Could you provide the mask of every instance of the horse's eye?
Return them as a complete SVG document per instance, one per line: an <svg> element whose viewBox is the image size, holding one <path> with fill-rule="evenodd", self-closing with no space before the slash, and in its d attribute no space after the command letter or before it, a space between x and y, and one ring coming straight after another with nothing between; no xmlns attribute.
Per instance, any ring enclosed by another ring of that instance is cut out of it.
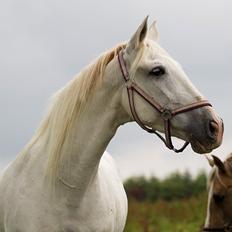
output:
<svg viewBox="0 0 232 232"><path fill-rule="evenodd" d="M225 197L224 195L220 194L213 194L214 201L217 203L222 203Z"/></svg>
<svg viewBox="0 0 232 232"><path fill-rule="evenodd" d="M161 66L159 66L154 68L153 68L150 73L150 74L154 76L159 77L165 74L165 68Z"/></svg>

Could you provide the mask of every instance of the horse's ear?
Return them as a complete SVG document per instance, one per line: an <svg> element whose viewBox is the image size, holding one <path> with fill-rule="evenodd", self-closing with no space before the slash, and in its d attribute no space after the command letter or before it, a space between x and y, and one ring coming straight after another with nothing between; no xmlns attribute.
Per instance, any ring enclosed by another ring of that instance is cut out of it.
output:
<svg viewBox="0 0 232 232"><path fill-rule="evenodd" d="M137 51L140 47L140 46L146 37L147 33L147 26L148 16L147 16L140 25L137 30L132 37L128 43L126 48L126 52L127 54L131 54L133 51Z"/></svg>
<svg viewBox="0 0 232 232"><path fill-rule="evenodd" d="M154 21L151 25L148 32L148 38L157 42L159 38L159 34L157 28L156 24L157 25L156 21Z"/></svg>
<svg viewBox="0 0 232 232"><path fill-rule="evenodd" d="M226 173L226 169L224 163L217 157L213 155L212 155L214 162L214 164L218 167L219 171L220 171L225 174Z"/></svg>
<svg viewBox="0 0 232 232"><path fill-rule="evenodd" d="M204 155L208 162L211 167L213 167L215 163L214 164L214 159L211 157L206 156L208 155Z"/></svg>

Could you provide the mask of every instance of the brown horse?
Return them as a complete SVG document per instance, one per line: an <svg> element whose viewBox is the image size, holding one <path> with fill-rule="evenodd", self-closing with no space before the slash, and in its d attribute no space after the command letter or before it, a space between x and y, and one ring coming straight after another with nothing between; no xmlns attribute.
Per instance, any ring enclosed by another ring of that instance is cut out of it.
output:
<svg viewBox="0 0 232 232"><path fill-rule="evenodd" d="M209 163L213 168L209 177L208 188L209 193L208 194L208 202L207 215L205 223L205 227L202 231L226 231L224 232L232 231L232 152L225 161L221 161L218 157L212 155L212 159L207 157Z"/></svg>

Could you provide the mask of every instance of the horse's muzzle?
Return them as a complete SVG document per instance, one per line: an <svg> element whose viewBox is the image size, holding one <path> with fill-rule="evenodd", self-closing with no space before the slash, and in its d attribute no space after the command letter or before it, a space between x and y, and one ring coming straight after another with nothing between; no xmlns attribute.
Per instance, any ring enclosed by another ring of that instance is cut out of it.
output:
<svg viewBox="0 0 232 232"><path fill-rule="evenodd" d="M216 115L213 110L210 108L206 109L207 112L204 114L206 115L202 121L203 122L201 126L202 130L199 129L197 133L191 133L189 140L194 151L201 154L210 152L214 149L220 146L222 142L224 130L224 127L223 120ZM196 130L196 125L194 127ZM194 121L193 124L194 126Z"/></svg>

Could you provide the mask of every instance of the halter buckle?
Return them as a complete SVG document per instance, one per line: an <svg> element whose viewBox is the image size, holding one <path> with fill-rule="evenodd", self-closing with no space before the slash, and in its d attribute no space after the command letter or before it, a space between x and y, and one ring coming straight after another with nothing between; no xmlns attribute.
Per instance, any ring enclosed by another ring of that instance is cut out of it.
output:
<svg viewBox="0 0 232 232"><path fill-rule="evenodd" d="M165 120L170 120L173 116L171 110L167 109L164 109L162 113L161 112L161 117Z"/></svg>

